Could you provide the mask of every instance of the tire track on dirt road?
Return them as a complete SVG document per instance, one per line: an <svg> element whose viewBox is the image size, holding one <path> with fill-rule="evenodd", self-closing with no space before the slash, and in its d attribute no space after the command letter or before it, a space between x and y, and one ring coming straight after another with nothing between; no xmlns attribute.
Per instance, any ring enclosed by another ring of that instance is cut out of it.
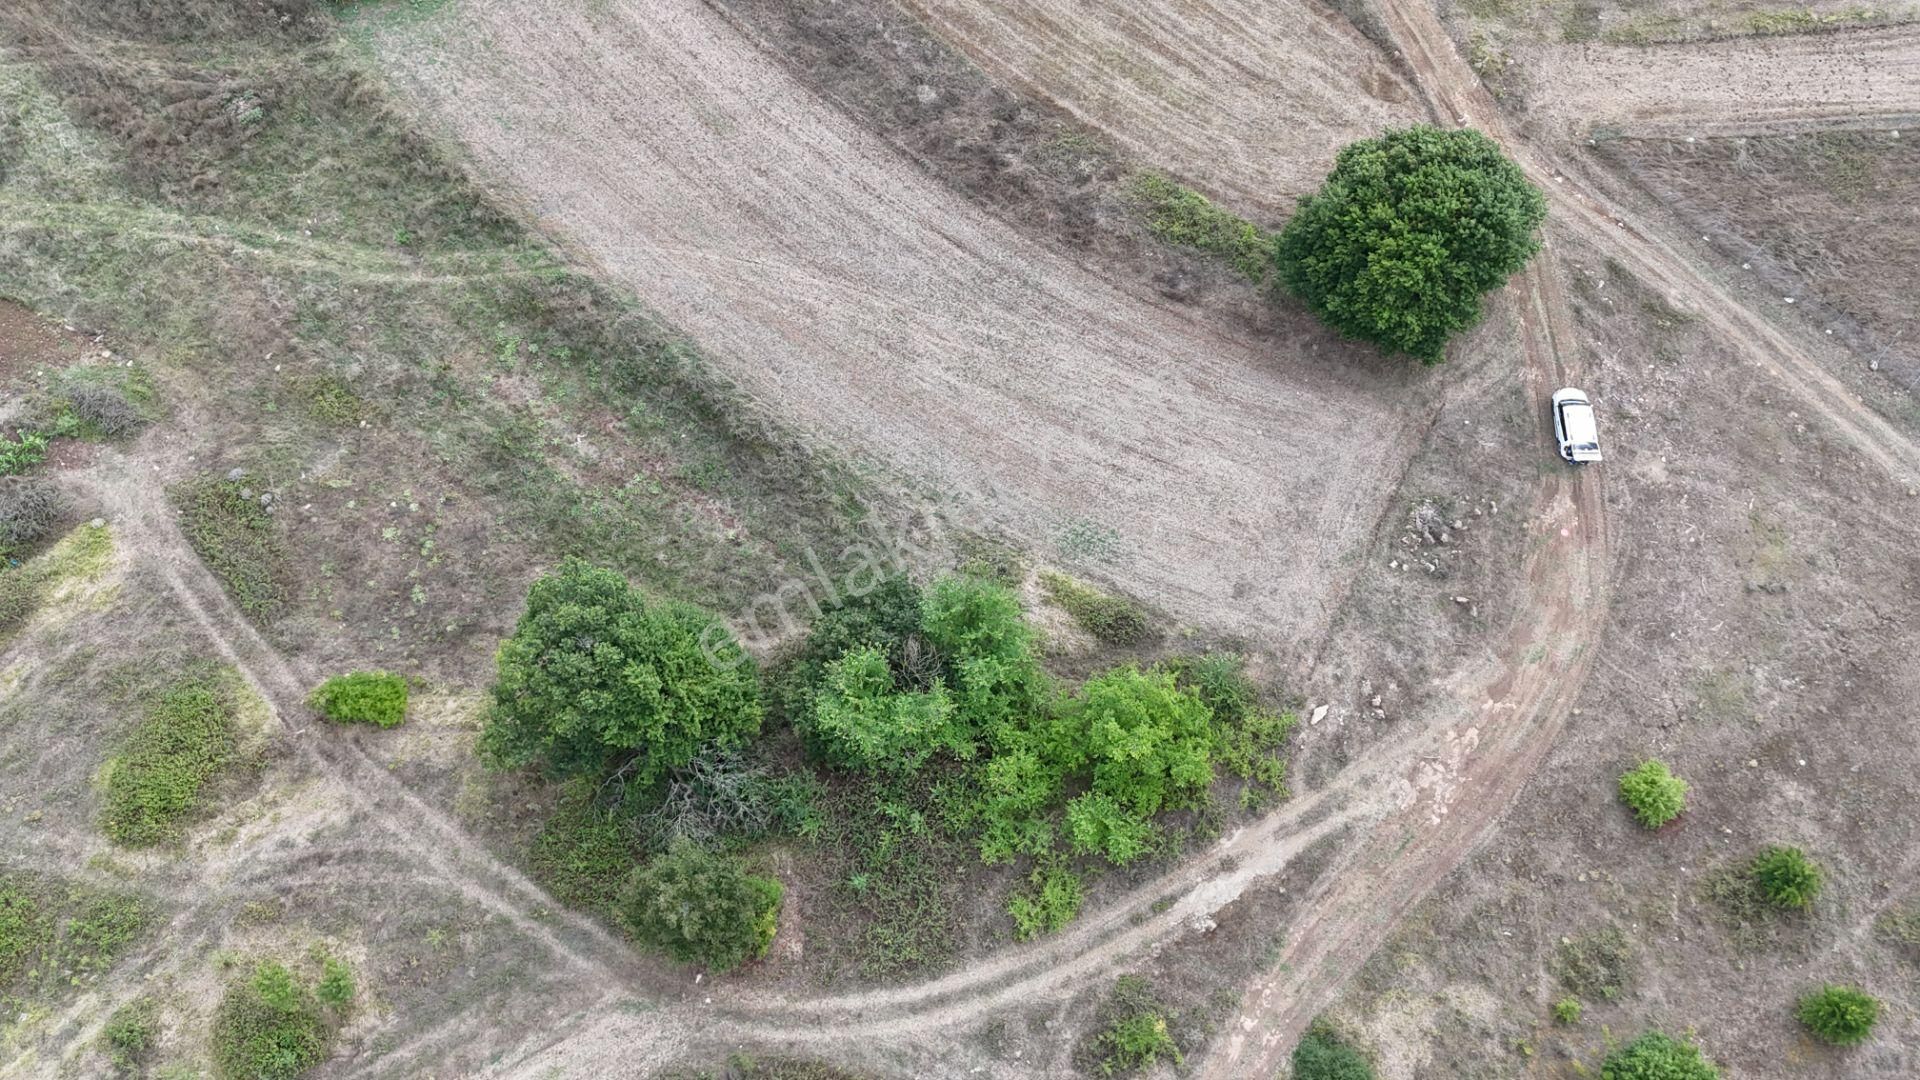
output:
<svg viewBox="0 0 1920 1080"><path fill-rule="evenodd" d="M1346 555L1363 539L1413 441L1400 420L1400 375L1340 369L1204 321L1167 299L1127 290L987 213L796 81L786 67L702 0L613 0L597 6L546 0L468 0L431 19L374 31L375 60L436 128L458 137L494 185L516 194L549 230L697 341L716 366L783 421L842 450L871 456L952 506L966 524L993 523L1035 551L1072 550L1063 538L1093 539L1095 576L1187 619L1292 650L1316 640L1332 614Z"/></svg>
<svg viewBox="0 0 1920 1080"><path fill-rule="evenodd" d="M165 477L154 464L117 454L107 454L97 466L69 477L101 507L120 543L161 580L218 653L265 703L275 724L288 735L296 752L333 784L360 797L357 809L392 839L396 850L477 908L497 916L580 975L612 988L626 981L604 958L628 952L607 931L557 904L523 874L499 860L397 780L349 737L321 738L304 718L307 690L316 680L301 675L247 622L183 537L164 494ZM573 940L562 939L560 929L568 931Z"/></svg>
<svg viewBox="0 0 1920 1080"><path fill-rule="evenodd" d="M1583 45L1525 49L1515 58L1526 75L1526 127L1559 142L1583 137L1598 127L1639 135L1711 136L1825 129L1831 125L1899 127L1902 121L1920 121L1920 27L1907 26L1640 47Z"/></svg>

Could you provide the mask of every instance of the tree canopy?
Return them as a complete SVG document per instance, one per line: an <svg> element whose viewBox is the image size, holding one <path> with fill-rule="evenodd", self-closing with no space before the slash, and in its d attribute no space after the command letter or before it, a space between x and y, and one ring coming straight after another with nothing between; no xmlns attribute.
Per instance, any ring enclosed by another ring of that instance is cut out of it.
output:
<svg viewBox="0 0 1920 1080"><path fill-rule="evenodd" d="M1281 281L1326 323L1343 333L1434 364L1442 360L1448 338L1480 321L1482 294L1502 284L1540 248L1535 232L1545 217L1545 198L1493 141L1477 131L1416 126L1352 144L1342 150L1321 190L1303 200L1280 236L1275 257Z"/></svg>
<svg viewBox="0 0 1920 1080"><path fill-rule="evenodd" d="M698 963L718 972L728 970L765 953L775 934L783 890L778 881L749 874L737 859L683 842L634 871L617 901L616 916L635 938L682 962Z"/></svg>
<svg viewBox="0 0 1920 1080"><path fill-rule="evenodd" d="M650 601L616 573L571 558L531 587L526 613L499 652L493 704L481 739L482 754L499 767L516 767L539 762L557 773L588 773L626 766L638 781L647 782L689 762L703 748L740 746L759 730L762 713L756 667L714 615L686 603Z"/></svg>

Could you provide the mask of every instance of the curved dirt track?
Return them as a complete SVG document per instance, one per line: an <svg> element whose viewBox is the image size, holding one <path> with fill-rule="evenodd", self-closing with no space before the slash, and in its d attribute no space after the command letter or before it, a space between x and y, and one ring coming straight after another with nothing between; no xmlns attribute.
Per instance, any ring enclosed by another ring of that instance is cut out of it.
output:
<svg viewBox="0 0 1920 1080"><path fill-rule="evenodd" d="M1562 46L1525 50L1518 59L1527 74L1527 123L1557 138L1584 136L1594 128L1607 128L1638 135L1715 136L1847 126L1891 125L1920 120L1920 27L1895 27L1648 47Z"/></svg>
<svg viewBox="0 0 1920 1080"><path fill-rule="evenodd" d="M1134 158L1172 172L1248 212L1289 213L1295 199L1317 187L1341 146L1387 127L1424 119L1410 86L1346 19L1314 0L1213 0L1206 2L1088 4L1081 0L897 0L1000 81L1056 102L1078 119L1103 131Z"/></svg>
<svg viewBox="0 0 1920 1080"><path fill-rule="evenodd" d="M1345 554L1365 536L1414 439L1393 408L1398 377L1346 373L1198 321L1176 305L1128 293L987 215L797 84L784 69L700 0L618 0L598 8L559 0L470 0L442 19L384 34L375 45L382 67L477 156L479 169L525 200L544 224L699 342L723 371L788 422L907 475L934 494L962 502L967 525L986 519L1042 551L1071 531L1110 554L1099 574L1179 615L1285 647L1315 640L1331 614Z"/></svg>

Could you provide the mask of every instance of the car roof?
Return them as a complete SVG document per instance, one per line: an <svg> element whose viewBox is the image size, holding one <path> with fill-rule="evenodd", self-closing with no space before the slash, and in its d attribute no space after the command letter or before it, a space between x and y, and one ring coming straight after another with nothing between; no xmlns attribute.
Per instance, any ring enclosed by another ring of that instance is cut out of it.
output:
<svg viewBox="0 0 1920 1080"><path fill-rule="evenodd" d="M1597 427L1594 414L1590 405L1583 400L1566 400L1561 403L1562 420L1567 441L1576 444L1590 443L1597 444Z"/></svg>

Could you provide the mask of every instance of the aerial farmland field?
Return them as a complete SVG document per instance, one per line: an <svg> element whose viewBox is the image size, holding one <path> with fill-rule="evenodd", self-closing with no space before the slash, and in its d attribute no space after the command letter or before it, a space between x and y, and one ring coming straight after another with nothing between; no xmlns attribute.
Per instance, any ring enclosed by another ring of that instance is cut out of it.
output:
<svg viewBox="0 0 1920 1080"><path fill-rule="evenodd" d="M0 1077L1005 1078L1805 1080L1920 1075L1920 308L1920 11L1906 7L1444 0L11 0L0 19Z"/></svg>

